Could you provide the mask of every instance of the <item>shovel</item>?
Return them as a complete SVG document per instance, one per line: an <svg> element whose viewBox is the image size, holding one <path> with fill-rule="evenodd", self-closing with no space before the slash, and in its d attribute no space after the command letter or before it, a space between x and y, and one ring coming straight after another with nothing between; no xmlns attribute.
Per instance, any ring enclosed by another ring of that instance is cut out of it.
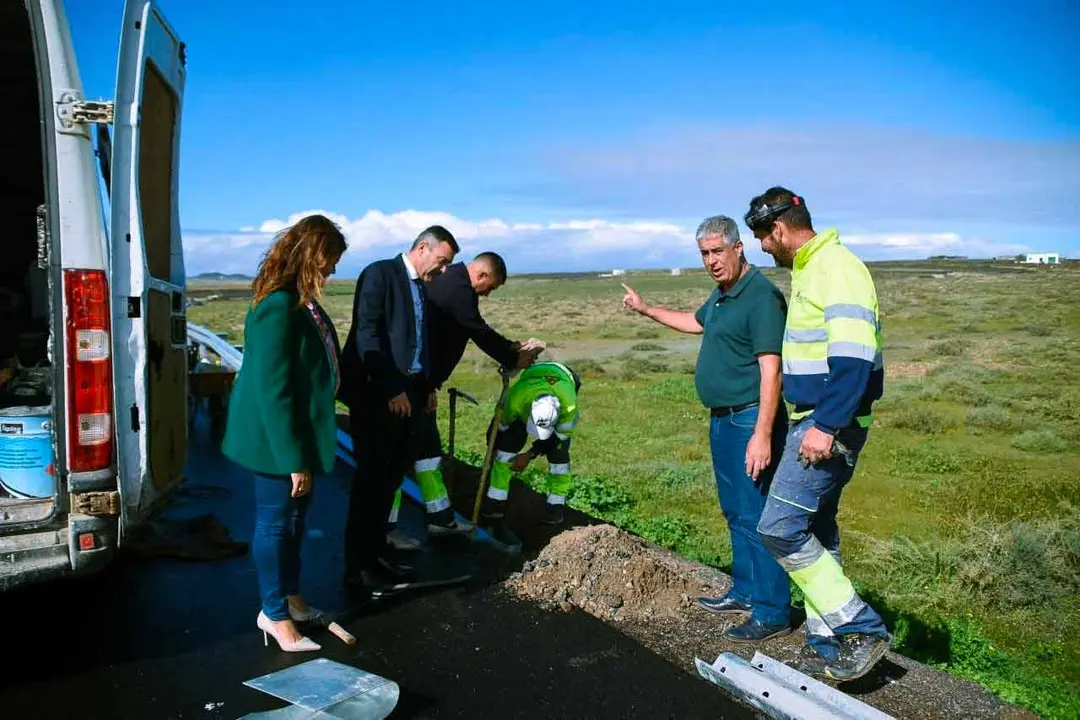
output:
<svg viewBox="0 0 1080 720"><path fill-rule="evenodd" d="M473 535L478 521L483 497L486 492L488 480L493 466L495 447L498 429L502 419L504 406L509 386L511 370L500 368L499 372L502 385L501 392L495 408L484 464L478 485L471 519L473 526Z"/></svg>

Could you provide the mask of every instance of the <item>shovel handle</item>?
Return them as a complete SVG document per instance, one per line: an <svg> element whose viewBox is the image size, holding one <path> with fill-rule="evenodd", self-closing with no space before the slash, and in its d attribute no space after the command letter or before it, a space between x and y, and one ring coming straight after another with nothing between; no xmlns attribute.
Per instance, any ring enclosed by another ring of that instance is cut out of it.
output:
<svg viewBox="0 0 1080 720"><path fill-rule="evenodd" d="M483 468L478 485L471 519L474 531L478 520L483 497L487 489L487 484L493 464L494 452L499 426L501 422L505 401L509 385L509 375L500 370L500 376L502 383L501 392L495 410Z"/></svg>

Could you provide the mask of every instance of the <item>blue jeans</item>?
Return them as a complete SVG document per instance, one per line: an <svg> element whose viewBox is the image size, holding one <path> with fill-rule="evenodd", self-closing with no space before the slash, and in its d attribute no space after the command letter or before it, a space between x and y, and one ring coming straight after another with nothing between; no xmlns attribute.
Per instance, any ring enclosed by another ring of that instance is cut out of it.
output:
<svg viewBox="0 0 1080 720"><path fill-rule="evenodd" d="M755 406L721 417L712 417L710 425L710 446L720 505L729 527L733 557L732 570L733 585L728 597L752 606L752 618L769 625L786 625L791 622L790 587L788 575L763 545L757 527L766 502L770 476L776 465L780 450L778 442L773 442L773 460L769 469L759 475L758 484L745 471L746 450L758 420L759 408ZM781 426L775 432L783 432Z"/></svg>
<svg viewBox="0 0 1080 720"><path fill-rule="evenodd" d="M311 492L300 498L291 498L292 484L289 476L254 474L254 489L256 512L252 551L256 568L263 611L270 620L279 621L289 618L287 596L299 594L301 544L304 531L304 519L312 497Z"/></svg>
<svg viewBox="0 0 1080 720"><path fill-rule="evenodd" d="M858 457L867 439L867 429L850 428L839 431L837 439L844 449L838 449L831 458L803 468L798 455L805 433L814 424L809 417L791 424L779 466L775 473L758 529L765 545L803 590L806 597L808 643L829 661L835 661L839 648L837 636L858 633L888 637L888 632L880 616L856 594L840 565L840 535L836 519L841 493L852 477Z"/></svg>

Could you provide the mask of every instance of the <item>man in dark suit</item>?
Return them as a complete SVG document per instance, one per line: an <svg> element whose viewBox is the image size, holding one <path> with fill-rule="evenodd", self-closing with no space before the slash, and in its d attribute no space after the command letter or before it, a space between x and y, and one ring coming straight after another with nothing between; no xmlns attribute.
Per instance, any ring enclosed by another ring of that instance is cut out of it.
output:
<svg viewBox="0 0 1080 720"><path fill-rule="evenodd" d="M541 348L522 348L522 343L509 340L491 328L480 314L478 300L505 284L507 273L504 260L495 252L482 252L469 263L455 263L431 281L428 287L431 384L437 392L454 371L470 340L500 365L508 368L525 367L533 362ZM412 468L427 510L428 534L435 537L467 533L473 529L470 523L456 519L442 477L442 448L434 413L425 416L418 456ZM405 550L418 548L419 542L395 528L400 501L399 489L389 517L387 539L394 547Z"/></svg>
<svg viewBox="0 0 1080 720"><path fill-rule="evenodd" d="M420 233L407 253L370 264L360 273L355 292L352 324L343 351L342 370L357 468L350 497L345 543L346 583L352 586L374 585L373 574L381 570L399 578L413 573L410 565L392 552L386 541L385 522L392 506L395 491L415 454L424 424L424 416L434 411L435 395L432 381L425 286L451 262L460 248L451 233L441 226L431 226Z"/></svg>

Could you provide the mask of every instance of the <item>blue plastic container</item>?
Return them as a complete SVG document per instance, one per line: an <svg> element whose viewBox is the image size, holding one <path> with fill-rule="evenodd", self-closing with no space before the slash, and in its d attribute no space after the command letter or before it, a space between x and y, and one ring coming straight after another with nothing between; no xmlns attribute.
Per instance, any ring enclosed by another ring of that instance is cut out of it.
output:
<svg viewBox="0 0 1080 720"><path fill-rule="evenodd" d="M51 408L45 407L15 407L0 410L0 485L8 494L21 498L48 498L55 494L56 484L54 468L53 438Z"/></svg>

